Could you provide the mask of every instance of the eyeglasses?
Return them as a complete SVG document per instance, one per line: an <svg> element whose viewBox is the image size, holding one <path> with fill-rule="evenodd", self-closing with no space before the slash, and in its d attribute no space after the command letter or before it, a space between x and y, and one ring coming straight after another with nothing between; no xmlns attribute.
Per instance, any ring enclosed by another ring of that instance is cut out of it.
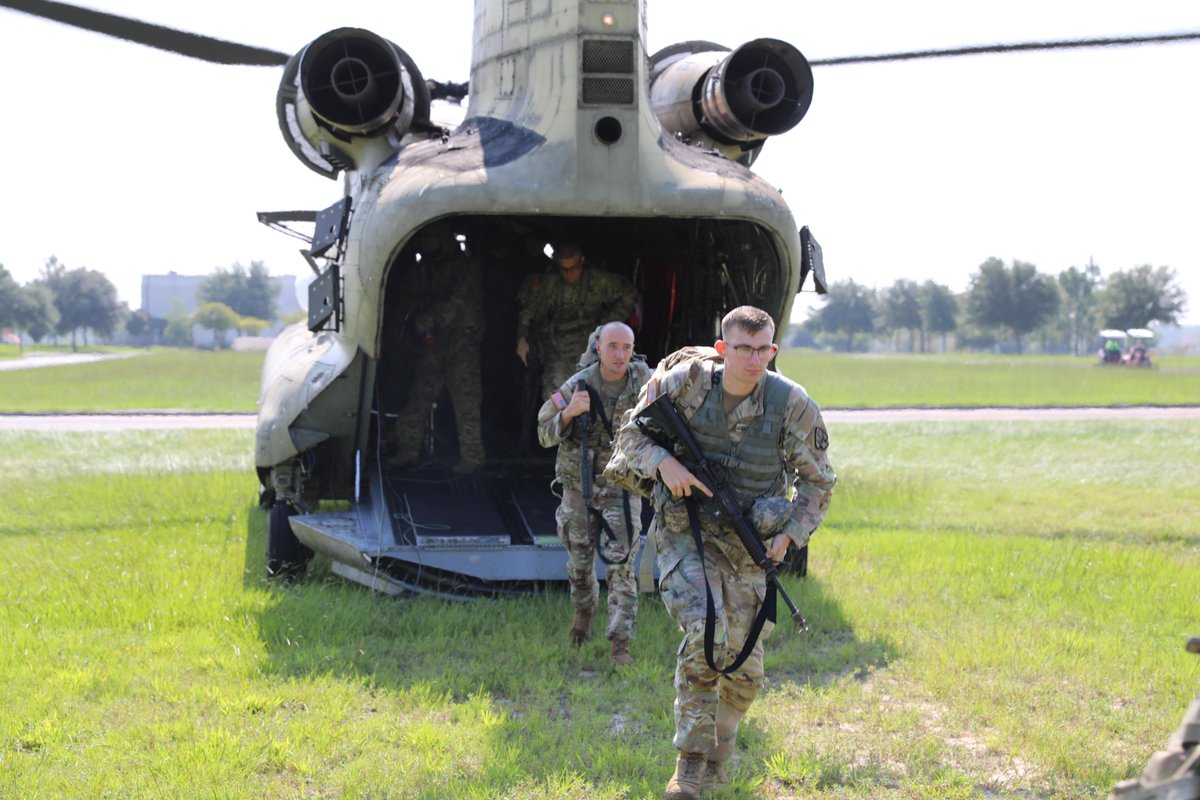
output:
<svg viewBox="0 0 1200 800"><path fill-rule="evenodd" d="M728 348L735 352L739 357L746 358L756 355L765 360L773 356L777 349L775 344L766 345L756 348L746 344L732 345Z"/></svg>

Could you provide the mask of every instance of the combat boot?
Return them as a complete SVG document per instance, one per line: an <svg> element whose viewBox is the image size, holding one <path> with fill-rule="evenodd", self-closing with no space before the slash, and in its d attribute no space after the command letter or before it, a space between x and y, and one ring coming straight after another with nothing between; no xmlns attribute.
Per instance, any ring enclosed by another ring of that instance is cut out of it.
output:
<svg viewBox="0 0 1200 800"><path fill-rule="evenodd" d="M702 753L691 753L684 751L679 751L675 772L665 788L665 800L700 800L703 787L702 783L706 766L706 756Z"/></svg>
<svg viewBox="0 0 1200 800"><path fill-rule="evenodd" d="M614 667L628 666L634 662L629 650L629 641L626 639L617 639L615 638L611 640L611 656Z"/></svg>
<svg viewBox="0 0 1200 800"><path fill-rule="evenodd" d="M593 615L593 609L576 609L574 618L571 626L569 630L569 636L572 644L579 646L591 639L590 627Z"/></svg>
<svg viewBox="0 0 1200 800"><path fill-rule="evenodd" d="M706 763L702 781L702 787L705 792L716 790L728 784L729 780L724 767L724 762L709 760Z"/></svg>

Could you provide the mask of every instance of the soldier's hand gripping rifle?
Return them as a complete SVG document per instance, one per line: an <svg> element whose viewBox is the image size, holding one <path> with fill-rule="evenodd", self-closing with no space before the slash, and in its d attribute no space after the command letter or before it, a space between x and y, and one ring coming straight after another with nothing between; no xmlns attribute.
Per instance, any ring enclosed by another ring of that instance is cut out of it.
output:
<svg viewBox="0 0 1200 800"><path fill-rule="evenodd" d="M808 630L806 621L780 581L776 564L770 559L757 532L745 516L735 493L726 481L719 466L706 458L702 449L668 395L663 393L641 412L641 417L651 421L674 442L683 447L691 463L686 466L711 490L723 516L728 518L744 547L755 563L764 570L769 584L778 592L790 610L793 621L800 631Z"/></svg>

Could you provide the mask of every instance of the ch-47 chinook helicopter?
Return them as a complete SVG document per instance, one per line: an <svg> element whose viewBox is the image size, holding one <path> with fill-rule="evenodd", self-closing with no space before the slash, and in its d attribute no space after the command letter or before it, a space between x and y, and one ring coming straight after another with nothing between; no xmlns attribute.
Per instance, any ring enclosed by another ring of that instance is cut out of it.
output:
<svg viewBox="0 0 1200 800"><path fill-rule="evenodd" d="M310 548L330 556L336 573L384 590L424 589L452 595L505 592L563 577L564 552L554 533L551 462L531 442L527 424L537 405L521 401L529 381L514 353L518 285L545 262L540 248L566 238L580 243L592 264L632 279L640 293L639 349L653 361L680 345L713 340L722 312L743 302L761 306L782 323L802 286L825 290L821 251L806 229L799 229L781 195L749 169L769 136L783 134L801 121L813 97L811 66L795 47L775 39L755 39L733 50L707 41L687 41L647 54L645 3L632 0L477 0L469 86L429 82L400 46L364 29L339 28L324 34L292 55L243 46L46 0L0 0L2 6L217 63L283 66L275 107L285 144L307 169L343 183L343 198L321 212L260 214L260 220L275 227L314 222L305 257L318 276L310 293L309 319L279 335L264 364L255 456L269 511L269 563L276 572L298 569ZM422 233L447 227L483 269L487 302L481 370L485 469L459 478L444 468L456 458L454 424L445 402L428 419L425 454L429 469L407 473L387 466L383 435L412 387L411 322L404 315L403 279L419 260ZM829 64L996 52L990 47L825 60ZM440 122L434 110L443 98L469 98L462 124ZM1025 43L1015 49L1121 44L1124 40ZM348 510L316 512L321 500L349 501Z"/></svg>
<svg viewBox="0 0 1200 800"><path fill-rule="evenodd" d="M301 560L290 539L331 557L337 574L372 585L450 593L497 593L562 578L565 553L555 534L550 462L528 443L528 421L540 403L521 403L524 377L514 354L518 286L530 271L544 268L543 244L567 238L580 242L591 263L634 280L644 308L657 310L639 325L639 348L654 360L677 345L714 339L721 313L736 304L753 303L786 320L795 293L808 275L823 289L819 247L796 226L780 195L748 169L768 136L786 132L802 119L812 98L812 71L799 51L782 41L759 38L732 51L706 42L687 42L646 57L643 4L620 3L478 0L468 108L462 125L448 133L431 126L425 80L402 49L366 31L341 29L321 36L288 61L278 99L281 128L297 156L313 170L345 174L346 198L318 215L311 255L322 260L306 325L286 330L266 355L255 457L264 483L275 494L269 530L272 563ZM486 468L472 476L454 477L455 447L445 412L430 414L422 469L405 471L387 468L381 437L386 418L403 404L411 379L400 279L419 256L421 234L432 225L451 229L482 267L487 298L481 367ZM351 499L348 511L291 514L323 498Z"/></svg>
<svg viewBox="0 0 1200 800"><path fill-rule="evenodd" d="M5 6L211 60L219 46L229 62L283 65L275 107L285 143L306 168L343 183L343 198L321 212L261 213L260 221L281 228L312 222L315 229L304 255L314 271L307 322L287 328L269 348L263 370L254 456L269 512L269 571L291 573L302 567L310 550L328 555L337 574L388 591L423 590L457 596L504 593L564 579L565 551L555 534L552 460L532 440L529 422L543 398L528 400L528 377L515 354L518 286L532 271L545 269L547 244L568 239L581 245L591 265L625 276L636 285L645 314L637 326L638 348L652 362L679 345L716 339L721 314L740 303L755 304L784 321L802 284L825 290L820 248L797 224L780 193L749 170L767 138L788 131L804 117L813 96L812 70L791 44L765 37L731 49L704 40L681 43L647 55L645 3L632 0L477 0L469 86L428 82L402 47L366 29L332 29L291 56L170 31L127 19L42 0L5 0ZM398 470L388 466L384 433L406 401L413 381L412 321L404 317L403 278L420 261L422 233L448 229L483 270L486 302L481 364L484 469L464 477L451 474L458 447L447 402L429 416L421 470ZM465 119L453 129L434 118L435 100L467 97ZM324 500L349 501L348 510L316 510Z"/></svg>

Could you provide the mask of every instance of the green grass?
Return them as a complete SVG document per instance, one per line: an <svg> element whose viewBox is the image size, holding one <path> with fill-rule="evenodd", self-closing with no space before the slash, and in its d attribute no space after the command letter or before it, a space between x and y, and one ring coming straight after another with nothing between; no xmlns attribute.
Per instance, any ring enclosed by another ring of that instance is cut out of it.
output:
<svg viewBox="0 0 1200 800"><path fill-rule="evenodd" d="M807 350L783 351L778 360L781 371L801 382L824 407L952 406L1200 405L1200 357L1164 357L1153 370L1099 367L1090 359L1050 356L936 355L910 356L900 355L878 356L836 354ZM130 358L86 364L0 372L0 413L71 412L178 409L252 413L256 408L263 353L158 349Z"/></svg>
<svg viewBox="0 0 1200 800"><path fill-rule="evenodd" d="M917 407L1155 405L1200 405L1200 358L1176 356L1159 359L1155 370L1100 366L1094 358L1074 358L1066 356L1005 356L978 354L929 355L847 355L803 349L783 350L776 361L780 370L801 383L825 408L909 406Z"/></svg>
<svg viewBox="0 0 1200 800"><path fill-rule="evenodd" d="M0 413L77 412L178 409L183 410L251 413L255 411L264 356L262 352L209 351L179 348L157 348L150 351L134 350L130 357L89 363L41 367L0 372Z"/></svg>
<svg viewBox="0 0 1200 800"><path fill-rule="evenodd" d="M423 597L390 599L333 578L319 558L307 580L287 588L263 584L264 516L255 506L248 431L94 434L0 433L0 661L0 797L43 798L639 798L658 798L672 767L671 679L677 634L656 597L644 596L632 670L614 674L602 639L574 652L564 644L571 608L565 594L466 605ZM803 637L779 628L767 643L768 686L744 724L731 787L717 798L1103 798L1115 780L1137 774L1177 725L1200 677L1200 661L1181 650L1200 597L1200 442L1194 422L870 424L833 426L831 451L841 477L829 519L813 544L810 578L786 580L814 629Z"/></svg>

